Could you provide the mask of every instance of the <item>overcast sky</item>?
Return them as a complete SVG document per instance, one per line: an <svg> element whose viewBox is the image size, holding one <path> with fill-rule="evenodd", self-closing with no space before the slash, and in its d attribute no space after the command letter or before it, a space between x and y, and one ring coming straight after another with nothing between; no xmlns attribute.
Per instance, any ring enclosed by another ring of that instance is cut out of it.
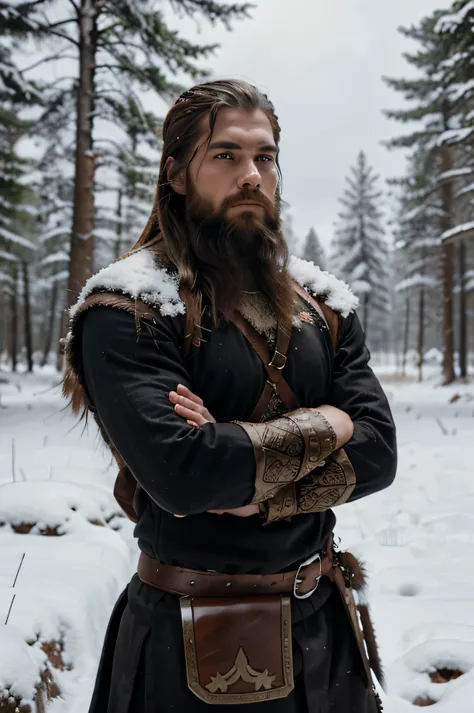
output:
<svg viewBox="0 0 474 713"><path fill-rule="evenodd" d="M282 128L282 163L284 182L284 197L291 205L296 233L303 237L313 224L325 245L330 241L338 208L337 200L344 188L344 178L362 148L377 172L384 178L403 173L405 164L402 151L388 151L379 143L405 128L385 118L381 109L403 106L403 99L383 84L381 75L404 76L411 71L401 53L415 45L397 32L397 26L415 23L435 9L449 7L449 0L293 0L253 0L257 6L251 19L236 23L232 33L203 26L198 41L217 41L223 46L208 64L217 77L238 77L254 82L267 93L275 105ZM185 23L186 33L196 33L195 25ZM172 22L183 29L183 23Z"/></svg>

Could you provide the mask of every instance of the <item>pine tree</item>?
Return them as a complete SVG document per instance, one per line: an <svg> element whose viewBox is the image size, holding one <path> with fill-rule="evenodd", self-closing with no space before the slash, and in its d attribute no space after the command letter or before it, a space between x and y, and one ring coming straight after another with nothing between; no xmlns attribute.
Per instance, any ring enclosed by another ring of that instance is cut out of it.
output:
<svg viewBox="0 0 474 713"><path fill-rule="evenodd" d="M461 64L454 43L443 30L446 12L438 11L422 20L419 25L400 29L403 35L418 42L417 52L404 54L407 62L421 72L421 76L411 80L385 78L386 84L403 94L410 104L410 108L385 112L389 117L402 122L418 122L418 127L415 131L388 142L388 147L414 147L425 152L429 158L431 169L431 186L427 189L438 193L442 209L439 215L438 230L443 239L443 293L444 381L449 384L455 378L454 361L454 335L453 306L455 239L467 236L466 230L456 227L458 209L455 198L471 171L463 163L466 147L472 140L473 129L466 122L466 113L472 92L462 80Z"/></svg>
<svg viewBox="0 0 474 713"><path fill-rule="evenodd" d="M451 101L460 108L456 127L458 160L455 164L464 166L467 185L461 186L455 195L455 208L454 225L445 238L449 243L453 243L458 251L459 333L459 357L460 377L467 378L468 372L468 314L467 305L469 289L469 274L474 265L474 223L472 219L471 199L474 188L472 181L472 166L474 142L474 127L472 119L472 113L474 101L474 41L473 37L474 23L474 5L466 0L456 0L451 9L438 21L435 30L439 35L442 43L449 48L449 57L443 68L445 75L450 78L452 86Z"/></svg>
<svg viewBox="0 0 474 713"><path fill-rule="evenodd" d="M361 151L358 156L357 163L351 170L351 176L345 179L348 185L340 199L343 209L340 213L333 242L331 259L332 267L340 277L350 284L354 291L361 299L362 319L365 332L370 335L372 345L383 345L386 326L386 316L390 309L388 262L388 248L381 222L382 216L380 209L382 195L377 186L379 178L368 164L365 154Z"/></svg>
<svg viewBox="0 0 474 713"><path fill-rule="evenodd" d="M54 38L55 50L45 61L57 60L72 50L77 55L79 71L72 85L76 99L75 184L74 205L69 268L68 294L70 304L74 303L82 286L93 270L94 230L94 185L97 157L94 145L93 122L105 107L120 124L121 116L112 97L136 97L136 89L153 90L166 99L176 95L180 89L171 78L178 74L198 80L206 74L198 69L195 62L210 55L218 45L200 45L187 41L167 25L163 12L153 0L72 0L65 5L54 0L31 0L12 5L0 1L0 9L4 30L20 37L33 38L45 46ZM232 20L248 17L250 4L223 3L213 0L172 0L170 7L179 13L194 18L202 17L214 23L220 21L228 28ZM70 87L57 92L55 100L59 108L67 103L73 93Z"/></svg>
<svg viewBox="0 0 474 713"><path fill-rule="evenodd" d="M326 260L325 253L315 229L312 226L305 240L302 257L306 260L311 261L325 271Z"/></svg>
<svg viewBox="0 0 474 713"><path fill-rule="evenodd" d="M135 242L149 216L149 207L152 203L156 189L156 176L161 155L157 149L157 128L160 124L158 117L144 110L137 100L130 97L124 97L120 109L122 120L123 139L119 141L108 137L97 138L96 143L103 156L98 165L96 186L97 203L95 236L98 242L95 254L97 265L101 266L117 258ZM111 191L114 195L115 208L110 208L110 199L107 203L100 200L102 194L110 196Z"/></svg>
<svg viewBox="0 0 474 713"><path fill-rule="evenodd" d="M71 225L73 212L73 152L62 144L55 135L45 146L45 150L37 166L38 180L35 189L38 196L38 210L35 231L39 245L38 254L36 288L38 292L36 299L40 312L38 318L41 326L38 335L42 354L40 363L43 367L47 362L53 346L60 338L62 322L66 322L65 310L67 302L67 288Z"/></svg>
<svg viewBox="0 0 474 713"><path fill-rule="evenodd" d="M41 98L35 86L26 82L12 60L10 48L5 43L0 48L0 281L10 303L10 349L12 368L16 370L17 360L18 330L18 287L20 278L23 289L24 325L24 341L29 372L33 369L31 326L31 313L29 283L29 263L36 246L26 235L34 213L34 198L27 179L32 163L19 154L18 146L30 125L21 116L21 109L39 102Z"/></svg>
<svg viewBox="0 0 474 713"><path fill-rule="evenodd" d="M438 313L439 303L437 296L440 286L441 241L438 228L439 217L442 213L442 206L438 195L432 192L429 176L430 167L425 154L418 152L411 158L408 175L402 180L397 182L400 188L398 217L395 230L395 253L394 258L395 284L394 311L395 315L405 315L404 334L404 358L406 354L410 332L409 317L418 309L416 336L418 356L418 379L422 382L425 345L428 339L436 344L441 338L441 334L427 334L428 329L432 332L438 330L439 320Z"/></svg>
<svg viewBox="0 0 474 713"><path fill-rule="evenodd" d="M25 244L20 236L16 235L13 230L14 224L22 219L23 201L25 190L24 180L30 167L29 162L20 156L17 149L19 142L26 132L30 125L19 116L20 109L30 103L32 96L36 96L36 91L33 86L26 83L12 61L8 48L0 45L0 240L4 247L10 244Z"/></svg>

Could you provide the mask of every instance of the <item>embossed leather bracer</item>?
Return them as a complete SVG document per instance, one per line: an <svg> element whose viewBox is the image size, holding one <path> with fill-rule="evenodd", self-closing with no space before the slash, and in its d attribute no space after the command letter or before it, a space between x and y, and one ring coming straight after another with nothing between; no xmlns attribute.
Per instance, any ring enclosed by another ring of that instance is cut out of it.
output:
<svg viewBox="0 0 474 713"><path fill-rule="evenodd" d="M256 472L255 493L252 503L259 503L271 498L286 484L298 481L319 466L323 465L326 459L336 448L337 436L329 421L316 409L298 409L273 420L262 423L237 422L248 434L253 444L256 462Z"/></svg>
<svg viewBox="0 0 474 713"><path fill-rule="evenodd" d="M333 453L327 458L325 466L295 483L291 483L279 490L274 497L259 505L263 515L267 515L265 524L297 515L324 511L347 502L351 495L356 484L356 476L349 459L342 448Z"/></svg>

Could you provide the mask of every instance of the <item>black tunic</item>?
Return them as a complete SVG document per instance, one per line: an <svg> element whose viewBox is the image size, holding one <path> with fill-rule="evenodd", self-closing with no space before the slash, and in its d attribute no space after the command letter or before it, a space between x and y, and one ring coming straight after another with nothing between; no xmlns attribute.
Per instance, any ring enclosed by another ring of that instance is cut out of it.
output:
<svg viewBox="0 0 474 713"><path fill-rule="evenodd" d="M136 532L140 549L166 563L230 573L272 573L290 569L322 547L336 524L333 512L306 514L264 526L259 515L245 518L207 513L211 509L228 509L247 504L253 498L255 470L253 447L244 429L230 421L249 419L267 377L259 357L234 324L215 329L206 321L205 342L184 359L182 321L165 316L159 323L143 325L138 340L133 316L109 307L95 307L85 314L82 332L83 378L98 417L142 488ZM358 318L353 314L341 320L339 343L335 359L328 330L305 322L293 331L284 375L303 408L331 404L347 412L354 422L354 436L345 448L358 480L351 499L359 498L388 486L394 478L396 467L395 429L386 397L368 364L369 355ZM123 616L120 602L111 627L119 629L113 674L110 682L111 657L116 633L107 638L92 713L152 713L171 710L199 711L205 706L188 691L183 691L184 661L179 631L179 612L176 599L132 580ZM372 711L364 690L354 707L335 707L343 673L361 684L360 663L351 647L334 658L329 642L335 637L351 640L347 621L333 616L339 604L327 582L317 596L294 609L295 654L307 684L282 702L265 703L268 713L300 711ZM181 382L200 396L217 422L195 430L174 412L167 394ZM152 694L129 709L130 696L144 694L143 677L149 675L153 669L163 694L160 706ZM182 671L162 677L158 671L157 646L164 656L181 663ZM318 679L325 692L319 708L314 699L314 688ZM134 685L140 651L144 652L138 675L139 685ZM327 657L313 650L318 637ZM326 622L338 620L336 631ZM183 703L175 708L173 696ZM108 709L109 685L113 694ZM119 680L121 693L116 699ZM177 519L173 513L187 515Z"/></svg>
<svg viewBox="0 0 474 713"><path fill-rule="evenodd" d="M336 520L332 511L305 515L263 527L260 517L240 518L230 515L207 514L207 510L235 508L250 502L254 491L255 465L253 447L244 429L230 421L248 419L267 379L262 362L234 324L204 334L207 342L192 350L189 360L183 358L182 335L171 317L142 330L137 341L135 321L127 312L98 306L85 315L82 336L82 357L86 386L105 429L148 496L142 498L136 534L141 549L164 562L199 569L211 569L228 573L257 572L273 573L288 568L318 550L333 529ZM396 472L395 429L384 393L368 364L369 355L358 318L353 314L342 321L337 357L333 363L329 334L313 324L302 323L301 329L294 328L284 375L303 407L315 407L327 403L345 410L355 423L354 436L345 447L358 481L352 500L389 486ZM195 430L175 413L167 395L181 382L200 396L217 422ZM174 518L173 513L188 515L184 518Z"/></svg>

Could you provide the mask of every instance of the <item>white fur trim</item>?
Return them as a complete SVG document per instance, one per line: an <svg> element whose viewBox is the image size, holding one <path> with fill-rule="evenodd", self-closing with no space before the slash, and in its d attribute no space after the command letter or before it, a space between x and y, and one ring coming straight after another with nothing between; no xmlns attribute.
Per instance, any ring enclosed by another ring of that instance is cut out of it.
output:
<svg viewBox="0 0 474 713"><path fill-rule="evenodd" d="M301 286L318 296L323 297L326 304L335 311L346 317L357 308L359 304L359 300L353 293L351 289L348 285L331 274L323 271L311 261L311 262L302 259L291 255L289 265L289 271L291 275Z"/></svg>
<svg viewBox="0 0 474 713"><path fill-rule="evenodd" d="M129 296L133 299L139 299L151 306L158 308L163 315L172 317L185 312L185 306L180 297L178 287L178 281L176 277L168 274L163 268L157 265L151 251L147 249L140 249L127 257L104 268L90 278L86 283L75 305L70 308L69 314L72 319L90 294L95 291L119 292Z"/></svg>
<svg viewBox="0 0 474 713"><path fill-rule="evenodd" d="M133 299L139 299L153 307L158 308L163 315L172 317L185 312L185 306L179 294L177 277L167 273L165 269L156 264L153 254L149 249L144 248L133 253L127 257L104 268L90 278L86 283L75 305L70 308L69 314L72 319L84 303L86 298L95 291L119 292L129 296ZM359 301L348 285L329 273L323 271L312 263L291 255L289 266L290 275L301 285L316 295L323 297L328 306L346 317L358 307Z"/></svg>

